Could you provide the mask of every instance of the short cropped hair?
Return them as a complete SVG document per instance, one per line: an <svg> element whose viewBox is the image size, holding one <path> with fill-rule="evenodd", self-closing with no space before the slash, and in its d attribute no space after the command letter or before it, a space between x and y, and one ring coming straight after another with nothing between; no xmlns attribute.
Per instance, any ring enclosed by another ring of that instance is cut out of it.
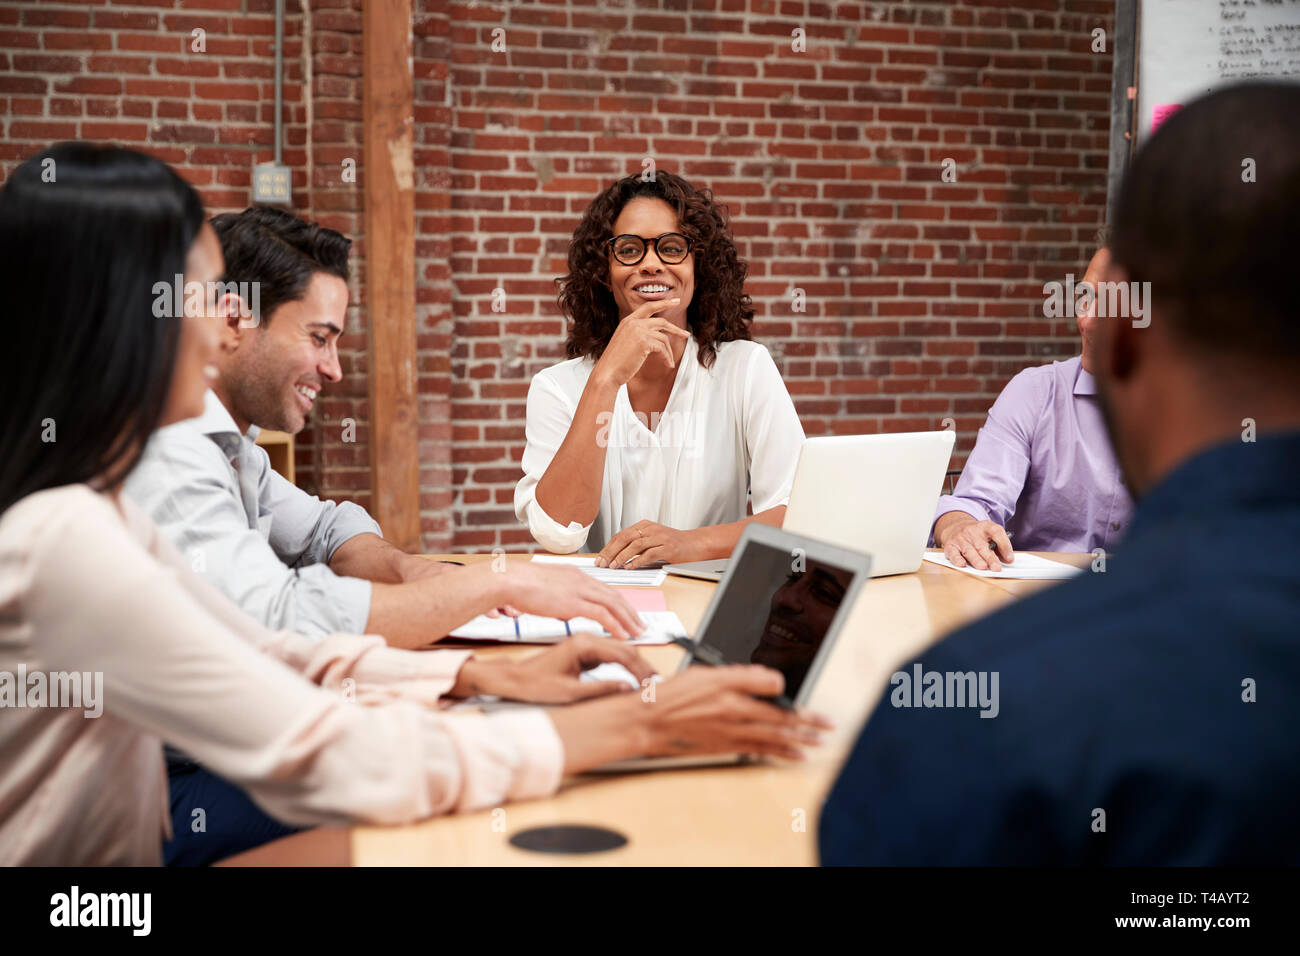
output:
<svg viewBox="0 0 1300 956"><path fill-rule="evenodd" d="M1251 82L1221 89L1184 107L1168 119L1139 151L1123 182L1113 224L1112 258L1135 281L1150 281L1152 301L1178 339L1199 349L1251 358L1300 359L1300 307L1290 279L1300 245L1300 84Z"/></svg>
<svg viewBox="0 0 1300 956"><path fill-rule="evenodd" d="M305 221L274 207L254 206L241 212L219 215L210 220L220 241L225 264L222 281L227 283L258 282L259 324L269 323L276 309L285 303L303 298L313 275L321 271L348 281L348 259L351 240L335 230Z"/></svg>

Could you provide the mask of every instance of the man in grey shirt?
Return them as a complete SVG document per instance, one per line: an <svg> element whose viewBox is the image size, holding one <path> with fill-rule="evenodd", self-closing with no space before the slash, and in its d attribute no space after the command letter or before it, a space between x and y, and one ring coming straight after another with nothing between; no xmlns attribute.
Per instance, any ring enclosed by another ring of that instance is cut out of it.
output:
<svg viewBox="0 0 1300 956"><path fill-rule="evenodd" d="M323 501L300 490L270 468L268 453L254 443L258 428L300 432L324 382L341 380L337 346L348 302L348 238L267 206L214 218L226 263L215 309L222 322L221 350L203 416L157 431L125 489L209 582L267 627L320 636L332 632L381 634L394 646L423 648L475 616L502 608L564 618L585 617L596 620L618 638L642 632L641 621L616 592L572 569L513 563L500 572L487 563L460 568L406 554L383 539L379 527L359 505Z"/></svg>
<svg viewBox="0 0 1300 956"><path fill-rule="evenodd" d="M125 489L207 581L266 627L318 636L336 632L381 634L392 646L424 648L478 614L514 609L563 618L587 617L598 621L618 638L642 632L641 621L616 592L575 569L512 562L500 572L487 563L458 568L406 554L382 539L379 527L360 506L319 500L299 489L271 469L268 454L254 443L258 427L299 433L323 383L341 380L337 348L348 302L348 240L340 234L271 208L254 208L212 221L222 247L225 274L201 306L222 323L219 359L208 371L211 387L202 416L156 431ZM205 864L294 832L256 806L243 791L173 750L167 751L173 839L162 848L167 865ZM619 660L633 670L649 668L626 646L584 635L526 660L485 660L448 651L447 697L487 694L528 702L563 703L625 689L620 682L580 680L581 670L607 660Z"/></svg>

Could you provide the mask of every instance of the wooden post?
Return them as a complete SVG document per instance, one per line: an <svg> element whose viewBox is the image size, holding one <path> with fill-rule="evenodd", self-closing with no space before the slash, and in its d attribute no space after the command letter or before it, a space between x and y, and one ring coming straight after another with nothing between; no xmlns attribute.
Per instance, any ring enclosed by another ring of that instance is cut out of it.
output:
<svg viewBox="0 0 1300 956"><path fill-rule="evenodd" d="M412 0L364 0L363 27L365 290L369 348L371 490L374 514L389 541L407 551L420 551L418 417L416 378L415 267L413 155Z"/></svg>

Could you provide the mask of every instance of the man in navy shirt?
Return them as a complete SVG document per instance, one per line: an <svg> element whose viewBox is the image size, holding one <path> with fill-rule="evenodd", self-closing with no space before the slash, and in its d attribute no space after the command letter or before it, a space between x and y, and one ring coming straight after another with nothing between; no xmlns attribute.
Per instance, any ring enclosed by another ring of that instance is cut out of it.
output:
<svg viewBox="0 0 1300 956"><path fill-rule="evenodd" d="M902 667L860 736L823 808L819 837L823 864L1296 864L1300 850L1300 539L1300 307L1290 280L1300 239L1300 86L1249 84L1214 93L1170 117L1139 153L1125 180L1115 218L1111 282L1150 282L1150 324L1108 318L1096 330L1098 388L1112 442L1139 508L1124 546L1105 568L1019 603L948 637L918 660L926 695L911 686L915 665ZM999 699L991 708L951 692L972 671L981 689L996 688Z"/></svg>

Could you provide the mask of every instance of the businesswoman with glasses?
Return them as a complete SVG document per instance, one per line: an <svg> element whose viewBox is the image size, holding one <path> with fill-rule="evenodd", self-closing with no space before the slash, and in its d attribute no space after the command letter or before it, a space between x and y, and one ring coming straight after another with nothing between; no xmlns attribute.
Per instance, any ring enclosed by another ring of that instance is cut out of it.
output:
<svg viewBox="0 0 1300 956"><path fill-rule="evenodd" d="M750 339L753 310L743 288L747 268L738 256L722 205L680 177L660 170L651 181L636 175L616 181L591 203L574 233L568 256L569 273L559 281L559 304L570 324L564 361L535 375L528 395L524 476L515 489L515 511L541 545L552 552L599 551L600 566L635 568L729 556L749 520L780 526L804 435L789 394L767 349Z"/></svg>

